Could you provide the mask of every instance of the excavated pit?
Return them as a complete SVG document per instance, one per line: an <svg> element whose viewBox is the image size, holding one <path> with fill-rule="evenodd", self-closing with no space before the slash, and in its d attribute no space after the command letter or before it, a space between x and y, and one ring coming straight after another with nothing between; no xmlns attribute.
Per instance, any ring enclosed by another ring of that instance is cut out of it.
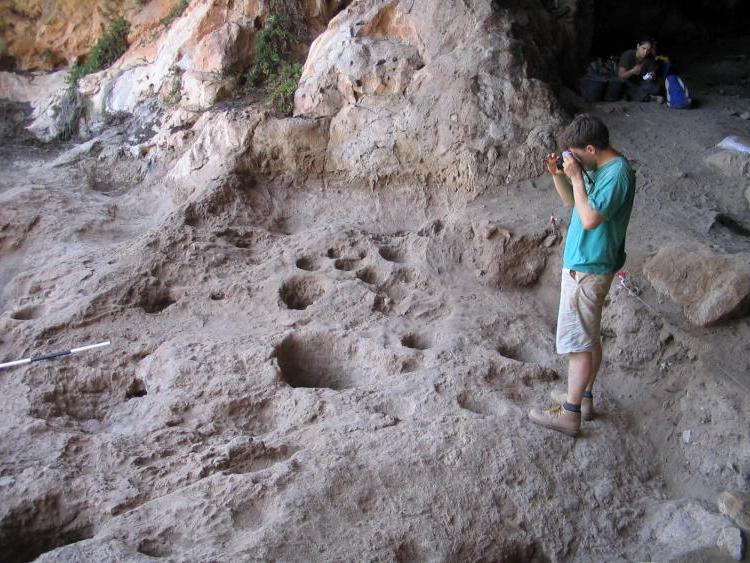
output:
<svg viewBox="0 0 750 563"><path fill-rule="evenodd" d="M283 283L279 291L279 295L282 301L288 309L301 310L305 309L314 303L324 294L325 290L324 286L317 278L309 277L293 277Z"/></svg>
<svg viewBox="0 0 750 563"><path fill-rule="evenodd" d="M280 368L282 381L295 388L322 388L340 391L366 384L372 379L372 370L359 355L356 343L348 339L326 334L304 336L290 335L275 348L274 355Z"/></svg>

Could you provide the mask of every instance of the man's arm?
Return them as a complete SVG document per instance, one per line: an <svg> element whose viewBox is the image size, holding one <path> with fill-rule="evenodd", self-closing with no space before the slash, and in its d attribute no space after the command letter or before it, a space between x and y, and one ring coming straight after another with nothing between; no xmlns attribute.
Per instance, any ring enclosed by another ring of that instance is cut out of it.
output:
<svg viewBox="0 0 750 563"><path fill-rule="evenodd" d="M588 200L588 195L584 185L582 168L578 161L572 156L566 155L564 158L564 172L569 177L572 188L575 209L579 216L582 225L585 230L594 229L606 219L591 206Z"/></svg>
<svg viewBox="0 0 750 563"><path fill-rule="evenodd" d="M567 177L561 174L559 175L553 175L554 186L564 205L569 208L573 207L575 204L573 187Z"/></svg>
<svg viewBox="0 0 750 563"><path fill-rule="evenodd" d="M574 202L575 209L578 214L584 229L589 230L593 229L600 225L606 219L589 204L588 197L585 188L582 175L580 173L571 180L574 198Z"/></svg>

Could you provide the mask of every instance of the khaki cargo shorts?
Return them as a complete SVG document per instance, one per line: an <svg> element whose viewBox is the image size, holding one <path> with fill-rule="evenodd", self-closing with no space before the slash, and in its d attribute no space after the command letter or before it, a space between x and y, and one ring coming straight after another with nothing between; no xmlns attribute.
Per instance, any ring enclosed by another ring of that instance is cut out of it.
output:
<svg viewBox="0 0 750 563"><path fill-rule="evenodd" d="M563 269L562 273L561 294L557 326L556 343L557 353L564 354L588 351L600 342L600 329L602 308L613 279L614 274L594 274Z"/></svg>

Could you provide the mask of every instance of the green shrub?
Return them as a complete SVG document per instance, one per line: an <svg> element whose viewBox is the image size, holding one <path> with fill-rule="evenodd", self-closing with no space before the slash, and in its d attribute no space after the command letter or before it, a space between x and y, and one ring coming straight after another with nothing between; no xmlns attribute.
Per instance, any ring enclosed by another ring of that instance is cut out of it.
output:
<svg viewBox="0 0 750 563"><path fill-rule="evenodd" d="M257 38L255 62L246 76L246 83L255 86L268 82L269 78L277 72L284 62L284 55L291 51L295 38L284 26L284 20L274 13L270 13L265 25Z"/></svg>
<svg viewBox="0 0 750 563"><path fill-rule="evenodd" d="M189 5L189 0L180 0L165 17L160 20L160 23L165 26L170 24L173 20L181 16L186 9Z"/></svg>
<svg viewBox="0 0 750 563"><path fill-rule="evenodd" d="M277 75L273 76L269 81L272 85L270 100L277 111L282 114L287 115L291 114L294 108L294 94L297 88L301 74L302 66L298 63L292 64L284 64Z"/></svg>
<svg viewBox="0 0 750 563"><path fill-rule="evenodd" d="M111 26L105 34L94 45L86 56L82 64L76 64L71 70L66 78L67 82L71 84L75 84L79 78L108 67L122 55L127 49L127 35L129 31L130 25L128 21L122 18L118 18L113 21Z"/></svg>
<svg viewBox="0 0 750 563"><path fill-rule="evenodd" d="M246 86L265 88L268 94L266 98L280 114L290 115L293 108L294 95L301 75L302 66L298 63L288 63L287 58L292 52L297 39L286 27L286 20L275 13L270 13L263 28L259 34L256 44L255 62L245 76Z"/></svg>

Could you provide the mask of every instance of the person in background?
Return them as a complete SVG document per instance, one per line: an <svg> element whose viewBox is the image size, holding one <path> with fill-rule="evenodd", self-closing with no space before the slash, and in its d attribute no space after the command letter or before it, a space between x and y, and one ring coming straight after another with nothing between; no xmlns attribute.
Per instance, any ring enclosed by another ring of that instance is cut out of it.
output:
<svg viewBox="0 0 750 563"><path fill-rule="evenodd" d="M657 73L659 67L652 54L656 44L652 37L643 36L638 42L635 49L629 49L621 55L618 66L618 76L626 82L626 96L633 101L646 101L659 95L661 90L661 82Z"/></svg>

